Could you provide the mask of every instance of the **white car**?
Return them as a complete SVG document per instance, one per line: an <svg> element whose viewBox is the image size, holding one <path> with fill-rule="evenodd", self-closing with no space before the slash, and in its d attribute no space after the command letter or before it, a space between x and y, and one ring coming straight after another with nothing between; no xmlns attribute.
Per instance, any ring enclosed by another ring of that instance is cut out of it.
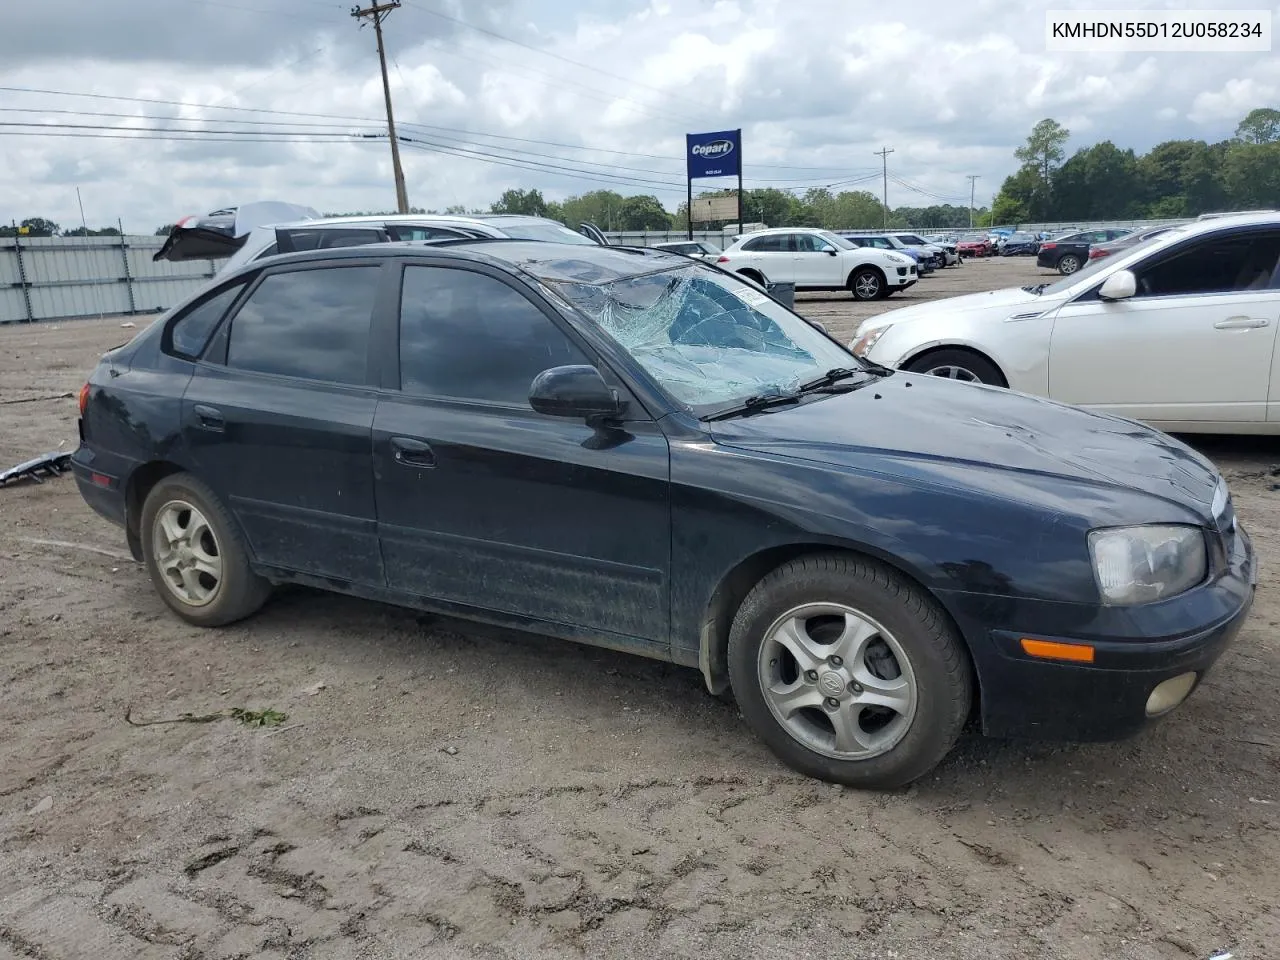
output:
<svg viewBox="0 0 1280 960"><path fill-rule="evenodd" d="M1145 422L1170 432L1280 434L1280 360L1275 350L1280 317L1280 213L1217 218L1178 226L1051 283L979 293L896 310L863 323L849 347L856 354L888 367L1004 387ZM1035 440L1052 445L1052 436Z"/></svg>
<svg viewBox="0 0 1280 960"><path fill-rule="evenodd" d="M380 242L491 238L506 238L582 244L605 244L607 239L590 224L582 224L578 232L557 221L533 216L498 214L450 215L433 214L379 215L323 218L309 207L273 201L258 201L182 219L171 231L163 247L154 255L153 260L225 259L218 272L228 273L248 262L281 253L329 247L342 247Z"/></svg>
<svg viewBox="0 0 1280 960"><path fill-rule="evenodd" d="M718 265L760 283L793 283L796 290L849 290L857 300L876 300L912 286L918 279L915 261L908 255L878 249L858 247L832 232L813 228L775 228L742 235L716 259Z"/></svg>

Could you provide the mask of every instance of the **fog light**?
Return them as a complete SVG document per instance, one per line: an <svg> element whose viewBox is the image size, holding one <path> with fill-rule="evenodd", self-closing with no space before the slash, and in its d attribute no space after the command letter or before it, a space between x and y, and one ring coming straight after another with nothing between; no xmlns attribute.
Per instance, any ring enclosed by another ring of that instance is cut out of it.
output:
<svg viewBox="0 0 1280 960"><path fill-rule="evenodd" d="M1188 672L1162 682L1153 689L1146 703L1146 714L1150 717L1159 716L1172 710L1182 703L1194 687L1197 677L1196 672Z"/></svg>

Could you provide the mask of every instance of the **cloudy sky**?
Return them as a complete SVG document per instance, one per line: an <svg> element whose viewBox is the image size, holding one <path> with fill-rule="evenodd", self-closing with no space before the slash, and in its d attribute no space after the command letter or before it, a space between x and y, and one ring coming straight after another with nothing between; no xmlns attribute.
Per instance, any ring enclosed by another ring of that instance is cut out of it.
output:
<svg viewBox="0 0 1280 960"><path fill-rule="evenodd" d="M683 197L683 134L742 127L748 186L880 189L879 147L890 146L890 205L968 202L968 174L978 174L978 204L989 202L1033 122L1050 115L1072 130L1071 149L1106 138L1139 150L1169 138L1222 139L1253 106L1280 106L1280 60L1270 53L1047 54L1043 38L1046 9L1184 8L1268 8L1263 2L1143 3L917 0L893 4L863 0L407 0L385 23L390 76L401 135L416 142L403 150L410 203L420 207L486 206L506 188L536 186L553 199L606 186L625 193L653 193L672 211ZM44 215L68 227L78 224L77 185L90 227L123 220L127 232L147 232L180 216L255 199L283 199L331 211L395 208L373 33L350 17L351 2L321 0L47 0L8 7L0 50L0 221Z"/></svg>

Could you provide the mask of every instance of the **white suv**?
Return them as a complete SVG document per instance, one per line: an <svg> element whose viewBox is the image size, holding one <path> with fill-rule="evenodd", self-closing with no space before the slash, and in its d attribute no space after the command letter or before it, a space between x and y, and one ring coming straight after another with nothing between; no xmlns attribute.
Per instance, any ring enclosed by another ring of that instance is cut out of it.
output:
<svg viewBox="0 0 1280 960"><path fill-rule="evenodd" d="M918 279L916 263L910 256L880 249L858 247L832 232L813 228L776 228L738 236L716 261L720 266L760 283L793 283L796 290L849 290L857 300L876 300L912 286Z"/></svg>

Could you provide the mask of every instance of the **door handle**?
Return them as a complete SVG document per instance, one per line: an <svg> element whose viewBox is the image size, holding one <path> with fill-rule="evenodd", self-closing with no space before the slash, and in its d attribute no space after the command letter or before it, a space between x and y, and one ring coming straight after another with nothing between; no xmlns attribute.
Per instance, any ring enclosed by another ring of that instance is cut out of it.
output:
<svg viewBox="0 0 1280 960"><path fill-rule="evenodd" d="M203 429L222 433L225 429L225 419L219 409L203 404L195 404L193 409L198 421L198 425Z"/></svg>
<svg viewBox="0 0 1280 960"><path fill-rule="evenodd" d="M1269 325L1269 320L1264 318L1254 318L1239 316L1229 318L1219 321L1214 324L1215 329L1249 329L1265 327Z"/></svg>
<svg viewBox="0 0 1280 960"><path fill-rule="evenodd" d="M395 461L403 465L421 468L434 468L437 464L436 458L429 444L424 441L403 437L392 437L390 441Z"/></svg>

